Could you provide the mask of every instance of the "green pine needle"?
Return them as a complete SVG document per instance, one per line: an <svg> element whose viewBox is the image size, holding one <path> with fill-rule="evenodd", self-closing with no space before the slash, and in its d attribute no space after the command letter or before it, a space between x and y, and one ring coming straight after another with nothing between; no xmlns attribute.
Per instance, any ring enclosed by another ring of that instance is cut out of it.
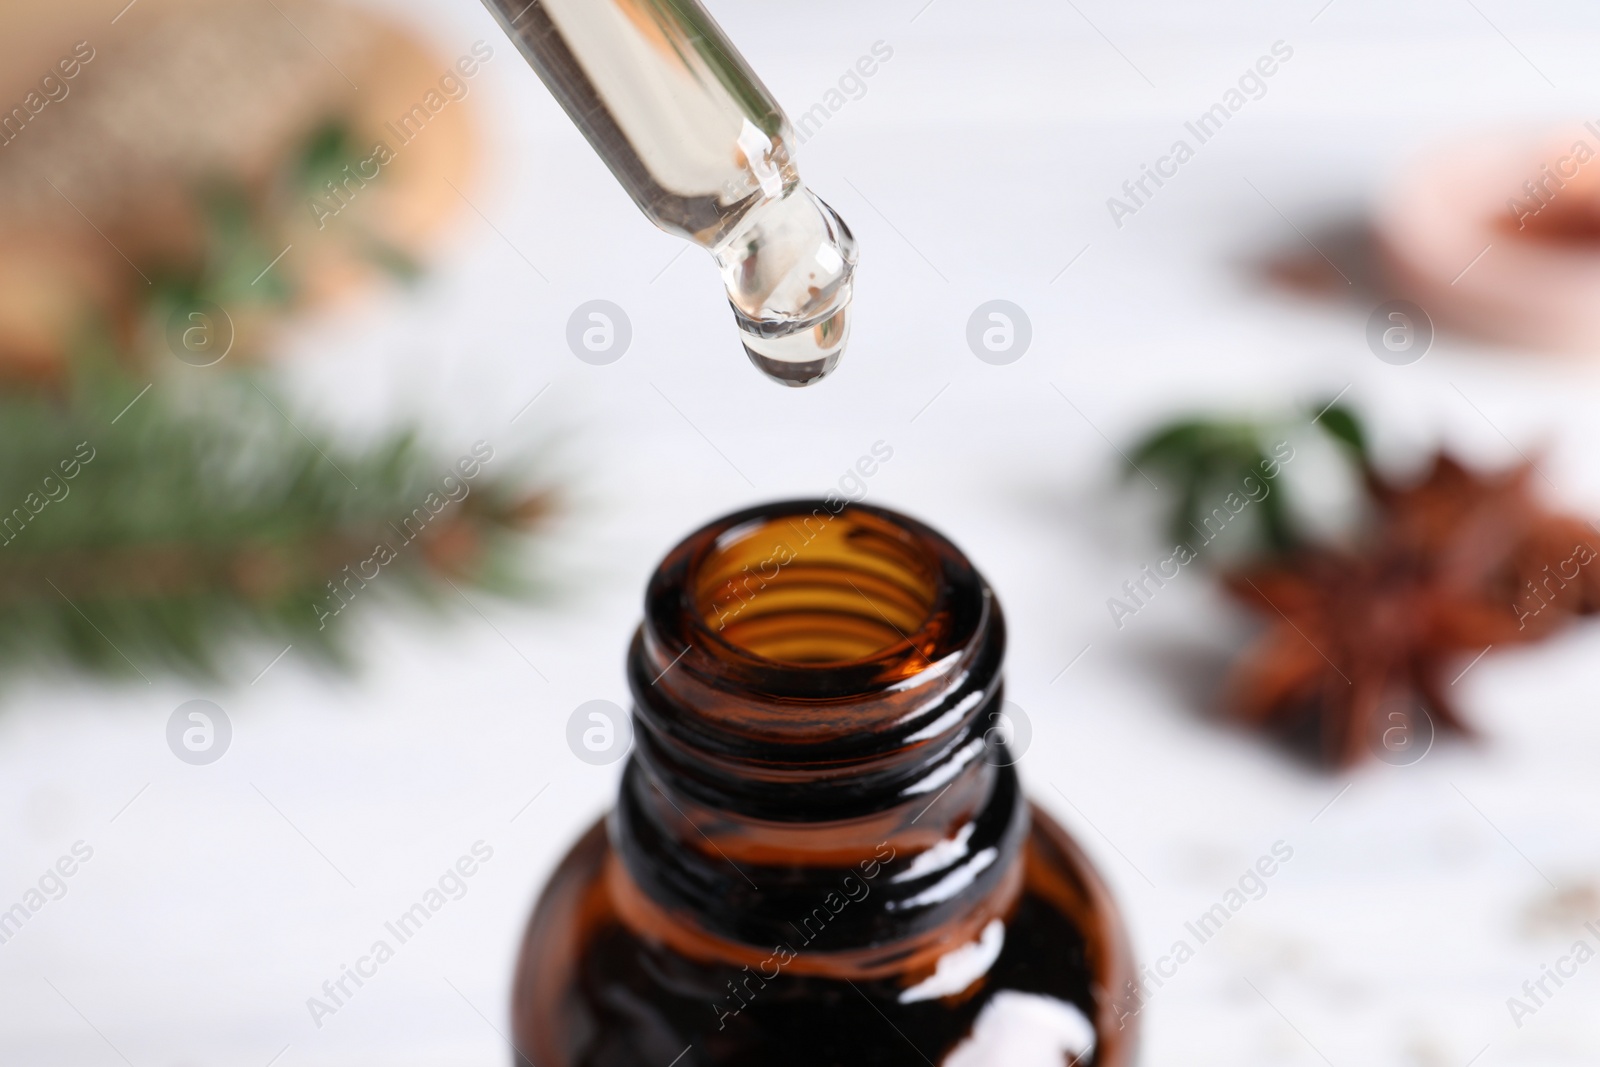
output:
<svg viewBox="0 0 1600 1067"><path fill-rule="evenodd" d="M519 531L545 513L546 496L528 493L516 459L498 452L469 479L457 467L458 456L426 450L413 430L396 431L371 447L356 449L337 443L261 383L237 374L210 379L201 391L169 378L148 385L102 367L82 372L66 400L0 396L0 663L60 661L110 673L151 675L161 667L215 674L229 645L244 636L271 637L335 662L347 662L351 616L384 599L439 604L454 593L442 578L516 596L532 590L518 565ZM393 552L392 562L371 563L379 544Z"/></svg>

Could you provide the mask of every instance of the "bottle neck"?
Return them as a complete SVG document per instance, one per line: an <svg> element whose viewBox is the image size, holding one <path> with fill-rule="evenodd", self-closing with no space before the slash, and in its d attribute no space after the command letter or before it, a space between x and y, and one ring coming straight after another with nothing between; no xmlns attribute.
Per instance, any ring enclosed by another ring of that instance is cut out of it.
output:
<svg viewBox="0 0 1600 1067"><path fill-rule="evenodd" d="M791 968L846 975L894 971L970 939L1008 909L1020 887L1020 850L1027 831L1027 811L998 732L987 729L1000 704L1005 622L989 587L953 545L929 529L895 513L856 505L803 502L755 508L702 529L668 555L650 585L644 621L629 651L628 675L635 702L636 740L612 825L618 895L635 919L691 954L741 962L784 946L796 957Z"/></svg>

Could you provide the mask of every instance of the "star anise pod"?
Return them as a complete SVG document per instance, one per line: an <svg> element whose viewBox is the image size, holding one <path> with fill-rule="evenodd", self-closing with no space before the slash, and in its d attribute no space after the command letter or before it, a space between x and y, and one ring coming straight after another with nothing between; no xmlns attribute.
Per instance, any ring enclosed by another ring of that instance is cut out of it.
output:
<svg viewBox="0 0 1600 1067"><path fill-rule="evenodd" d="M1356 551L1304 547L1270 563L1224 576L1230 592L1268 617L1268 630L1235 668L1228 689L1229 714L1247 723L1271 728L1310 745L1326 764L1356 763L1397 728L1408 738L1421 735L1424 713L1434 726L1464 734L1472 732L1447 695L1462 661L1491 647L1543 638L1574 615L1600 610L1600 568L1588 568L1600 545L1600 534L1586 522L1545 510L1532 493L1533 464L1492 475L1474 471L1447 455L1439 454L1426 478L1412 486L1397 485L1368 468L1363 473L1376 508L1374 528Z"/></svg>
<svg viewBox="0 0 1600 1067"><path fill-rule="evenodd" d="M1431 559L1435 568L1459 585L1478 588L1488 601L1507 606L1518 620L1518 640L1532 640L1546 635L1574 616L1600 612L1600 569L1587 567L1600 551L1600 533L1591 522L1547 509L1535 496L1536 480L1542 478L1532 461L1493 474L1475 471L1445 453L1439 453L1428 476L1416 485L1401 487L1369 470L1364 473L1368 491L1379 508L1379 534L1391 549Z"/></svg>

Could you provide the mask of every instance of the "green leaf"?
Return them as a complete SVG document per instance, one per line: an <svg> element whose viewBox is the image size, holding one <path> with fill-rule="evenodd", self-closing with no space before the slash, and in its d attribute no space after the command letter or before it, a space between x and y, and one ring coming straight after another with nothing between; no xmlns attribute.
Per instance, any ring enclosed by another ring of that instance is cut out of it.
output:
<svg viewBox="0 0 1600 1067"><path fill-rule="evenodd" d="M1246 479L1262 480L1269 463L1265 443L1270 426L1250 420L1192 416L1176 419L1154 430L1136 444L1131 454L1135 464L1158 471L1177 492L1168 517L1169 534L1180 542L1190 541L1206 528L1206 521L1231 493L1245 494ZM1275 489L1252 507L1243 525L1269 546L1282 549L1294 540L1280 494Z"/></svg>
<svg viewBox="0 0 1600 1067"><path fill-rule="evenodd" d="M1313 420L1326 432L1349 449L1363 464L1369 460L1367 436L1363 424L1351 409L1338 403L1332 403L1323 408L1319 417Z"/></svg>

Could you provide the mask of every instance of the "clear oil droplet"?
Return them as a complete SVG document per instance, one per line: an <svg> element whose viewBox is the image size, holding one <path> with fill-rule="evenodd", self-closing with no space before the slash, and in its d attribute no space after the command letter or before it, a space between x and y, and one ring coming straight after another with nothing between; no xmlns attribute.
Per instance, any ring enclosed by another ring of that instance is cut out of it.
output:
<svg viewBox="0 0 1600 1067"><path fill-rule="evenodd" d="M784 196L753 209L742 225L714 250L749 360L768 378L785 386L802 387L816 383L835 369L848 340L857 252L855 241L847 226L828 205L798 183Z"/></svg>

